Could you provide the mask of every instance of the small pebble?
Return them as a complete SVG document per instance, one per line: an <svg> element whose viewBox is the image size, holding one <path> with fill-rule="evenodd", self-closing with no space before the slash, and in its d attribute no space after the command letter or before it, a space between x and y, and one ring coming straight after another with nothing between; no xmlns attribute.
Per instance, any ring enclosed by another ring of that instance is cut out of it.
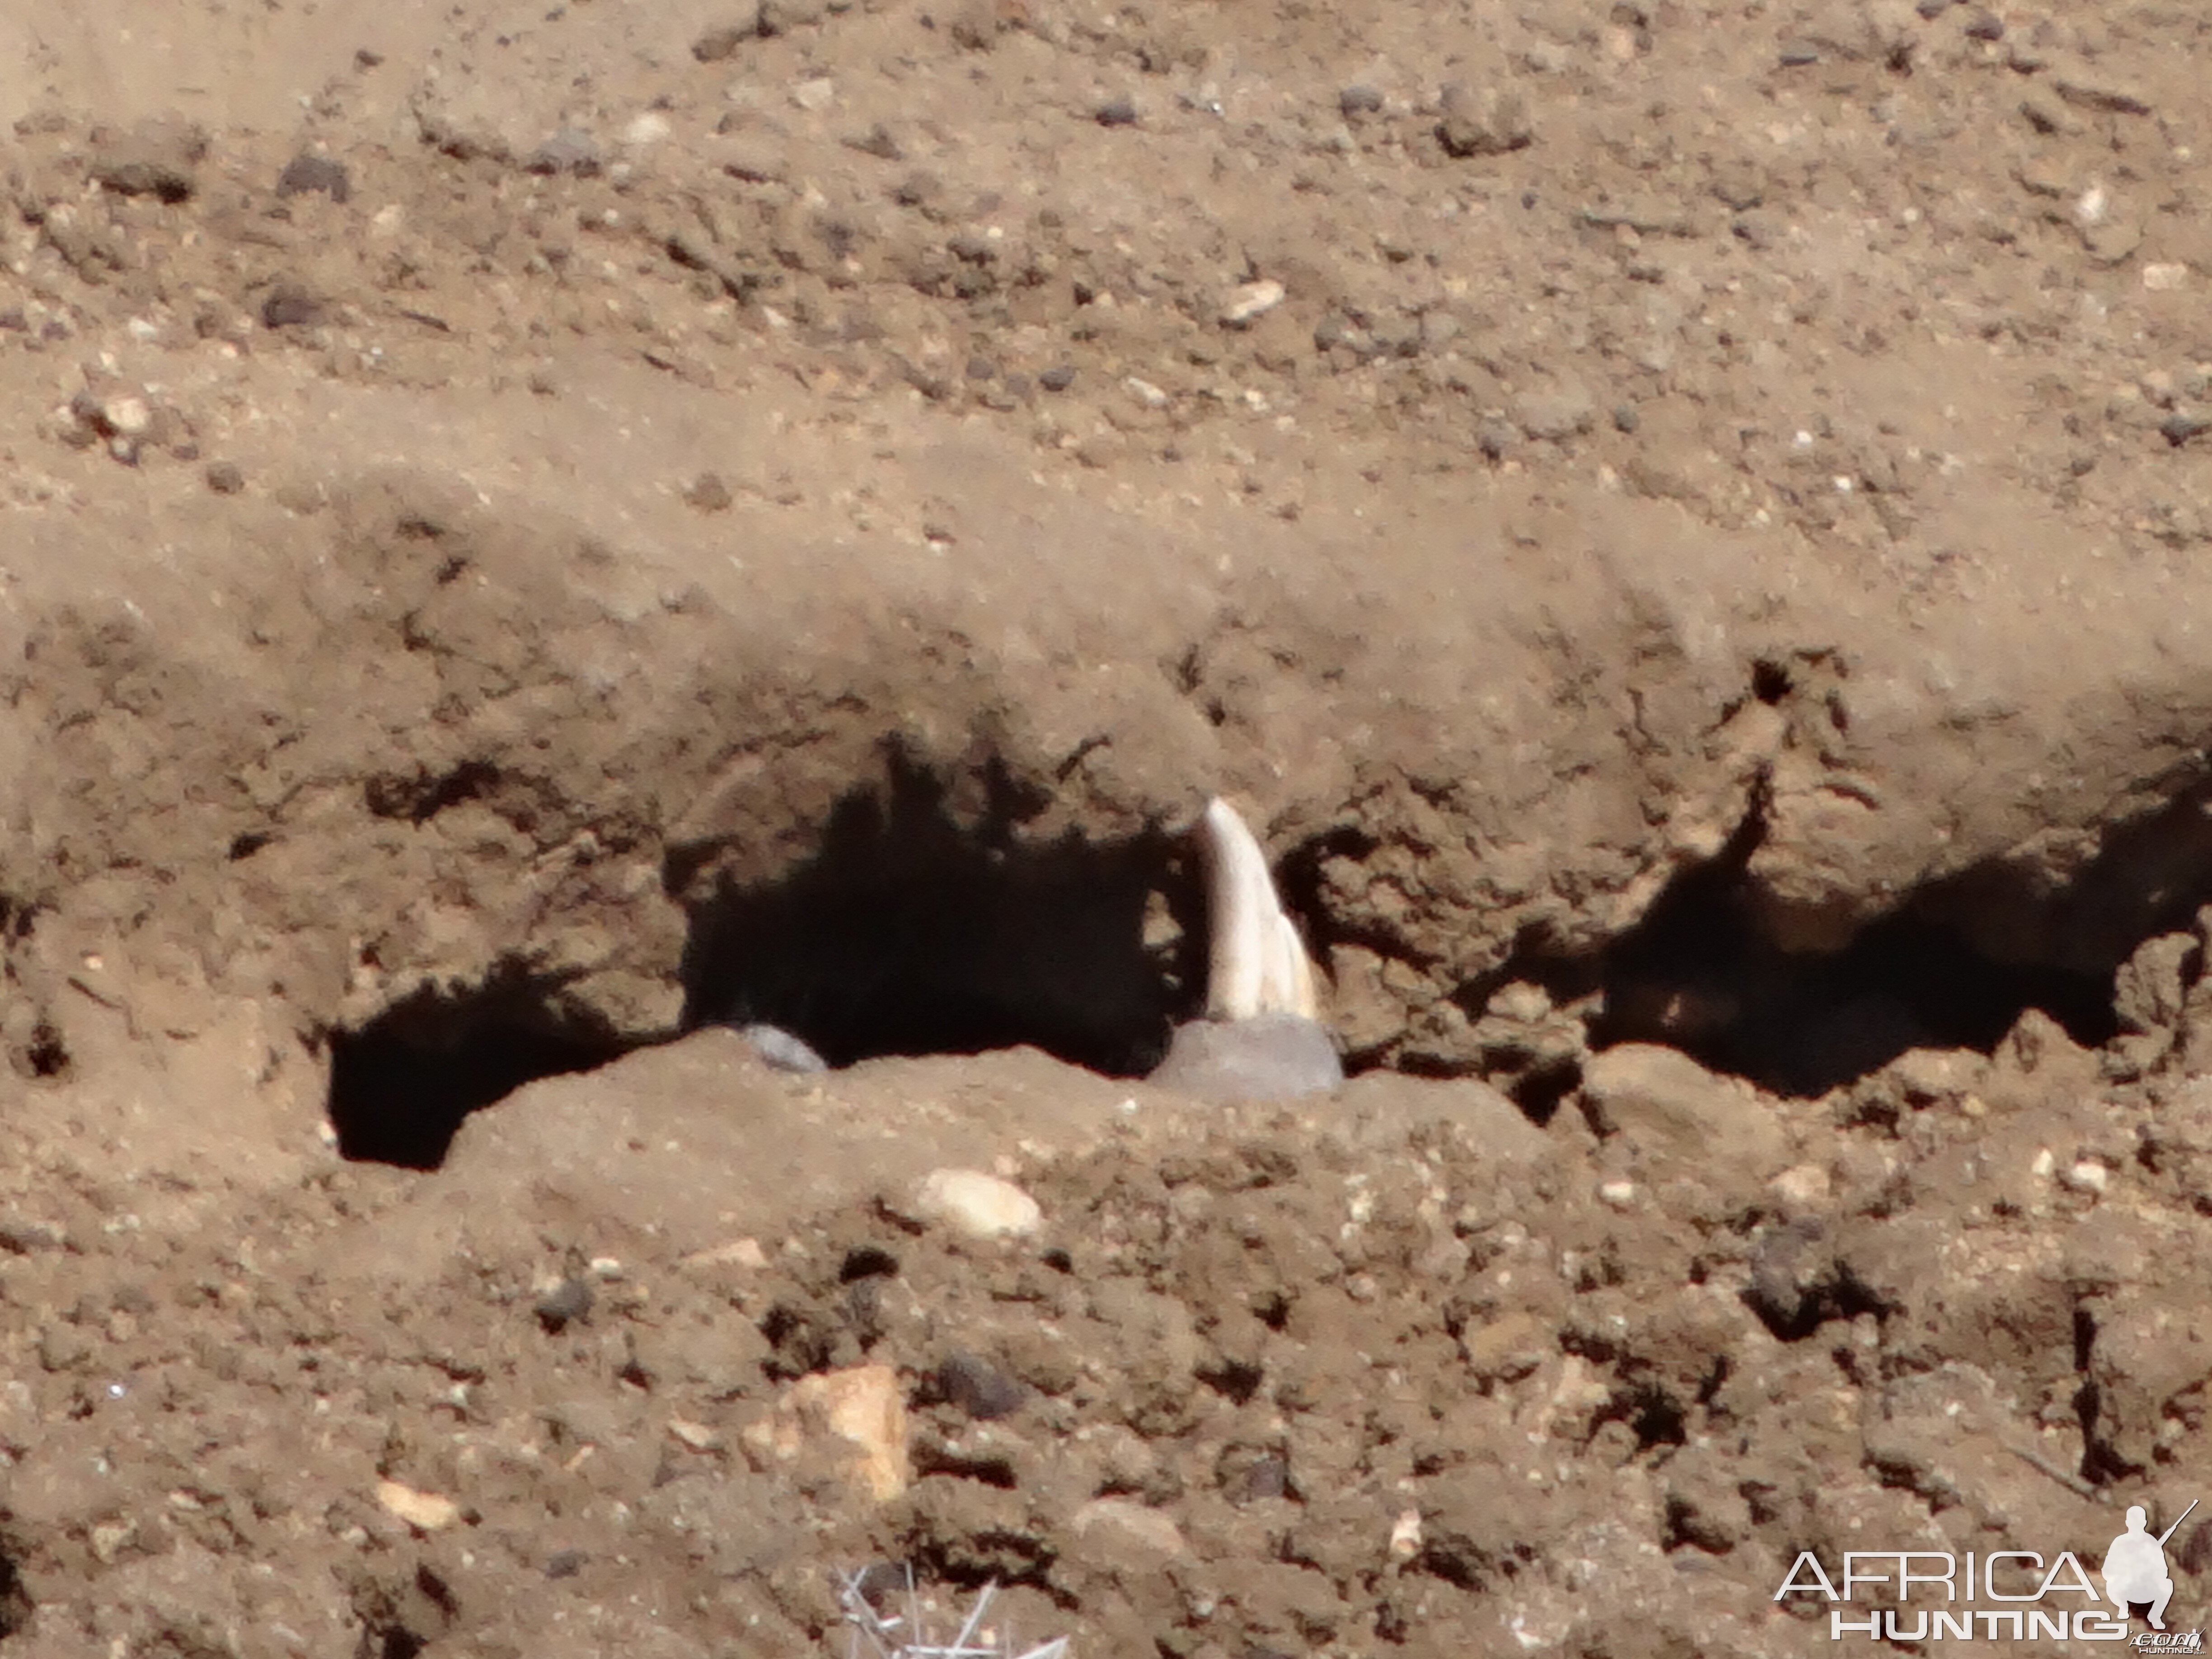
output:
<svg viewBox="0 0 2212 1659"><path fill-rule="evenodd" d="M978 1356L957 1352L947 1357L939 1366L937 1382L944 1397L973 1420L988 1421L1005 1417L1018 1410L1027 1399L1027 1390L1020 1382Z"/></svg>
<svg viewBox="0 0 2212 1659"><path fill-rule="evenodd" d="M757 38L760 33L757 9L752 16L709 29L695 39L690 48L693 58L702 63L720 62L732 57L746 41Z"/></svg>
<svg viewBox="0 0 2212 1659"><path fill-rule="evenodd" d="M563 126L538 147L525 161L526 170L538 174L586 176L596 175L601 168L602 158L599 145L589 134L574 127Z"/></svg>
<svg viewBox="0 0 2212 1659"><path fill-rule="evenodd" d="M1423 1547L1423 1533L1420 1515L1419 1510L1410 1509L1401 1512L1394 1524L1389 1540L1389 1553L1398 1560L1409 1560L1419 1554Z"/></svg>
<svg viewBox="0 0 2212 1659"><path fill-rule="evenodd" d="M548 1559L544 1570L545 1577L550 1580L560 1580L576 1577L588 1562L589 1558L586 1553L580 1550L570 1549L558 1552Z"/></svg>
<svg viewBox="0 0 2212 1659"><path fill-rule="evenodd" d="M1492 416L1478 423L1474 434L1475 447L1486 459L1494 462L1502 459L1518 446L1521 435L1518 428L1507 421Z"/></svg>
<svg viewBox="0 0 2212 1659"><path fill-rule="evenodd" d="M1967 17L1963 31L1968 38L1993 42L2001 40L2006 33L2004 22L1993 12L1986 9L1977 9Z"/></svg>
<svg viewBox="0 0 2212 1659"><path fill-rule="evenodd" d="M758 1023L742 1025L738 1032L772 1069L798 1074L823 1073L830 1069L825 1060L803 1039L776 1026Z"/></svg>
<svg viewBox="0 0 2212 1659"><path fill-rule="evenodd" d="M885 161L896 161L903 159L903 149L897 138L884 124L878 122L866 133L849 137L844 142L848 149Z"/></svg>
<svg viewBox="0 0 2212 1659"><path fill-rule="evenodd" d="M923 1221L944 1226L973 1239L988 1240L1031 1236L1041 1229L1042 1209L1030 1194L1006 1181L975 1170L947 1169L933 1171L920 1182L912 1202L915 1214Z"/></svg>
<svg viewBox="0 0 2212 1659"><path fill-rule="evenodd" d="M1098 106L1094 112L1094 118L1101 126L1114 127L1133 125L1139 121L1139 113L1133 100L1126 94L1116 97Z"/></svg>
<svg viewBox="0 0 2212 1659"><path fill-rule="evenodd" d="M763 37L773 37L787 33L793 28L819 21L826 9L826 0L762 0L758 9L759 31Z"/></svg>
<svg viewBox="0 0 2212 1659"><path fill-rule="evenodd" d="M1384 101L1382 94L1379 89L1364 84L1351 84L1342 88L1339 95L1340 112L1347 118L1378 112L1382 109Z"/></svg>
<svg viewBox="0 0 2212 1659"><path fill-rule="evenodd" d="M276 193L281 199L307 193L322 193L335 204L345 204L350 198L350 178L344 165L324 156L305 154L295 157L284 168L276 185Z"/></svg>
<svg viewBox="0 0 2212 1659"><path fill-rule="evenodd" d="M1917 0L1916 9L1919 15L1924 20L1934 20L1955 3L1957 0Z"/></svg>
<svg viewBox="0 0 2212 1659"><path fill-rule="evenodd" d="M1527 148L1533 141L1533 128L1526 100L1517 90L1492 87L1473 88L1455 82L1441 89L1442 118L1435 131L1447 154L1459 160L1498 155Z"/></svg>
<svg viewBox="0 0 2212 1659"><path fill-rule="evenodd" d="M671 1436L690 1449L702 1453L718 1449L724 1443L721 1435L710 1426L680 1418L671 1418L667 1425Z"/></svg>
<svg viewBox="0 0 2212 1659"><path fill-rule="evenodd" d="M1231 1504L1240 1504L1282 1498L1289 1492L1289 1465L1280 1455L1270 1455L1261 1456L1236 1472L1224 1484L1224 1494Z"/></svg>
<svg viewBox="0 0 2212 1659"><path fill-rule="evenodd" d="M834 101L836 92L835 81L827 77L817 77L799 83L792 89L792 101L803 111L817 112L826 108Z"/></svg>
<svg viewBox="0 0 2212 1659"><path fill-rule="evenodd" d="M106 429L115 435L130 438L143 435L152 422L152 410L143 398L127 395L107 400L104 408Z"/></svg>
<svg viewBox="0 0 2212 1659"><path fill-rule="evenodd" d="M2086 1158L2075 1163L2060 1176L2061 1182L2071 1190L2093 1194L2101 1194L2107 1189L2111 1173L2103 1163Z"/></svg>
<svg viewBox="0 0 2212 1659"><path fill-rule="evenodd" d="M594 1304L594 1294L589 1284L583 1279L570 1276L538 1301L533 1311L543 1327L550 1334L558 1334L570 1323L587 1317Z"/></svg>
<svg viewBox="0 0 2212 1659"><path fill-rule="evenodd" d="M684 490L684 498L688 505L702 513L718 513L728 510L733 503L734 497L727 484L718 473L709 471L700 473Z"/></svg>
<svg viewBox="0 0 2212 1659"><path fill-rule="evenodd" d="M625 143L634 146L645 146L662 142L671 136L672 126L666 116L657 111L647 111L635 117L623 130L623 139Z"/></svg>
<svg viewBox="0 0 2212 1659"><path fill-rule="evenodd" d="M1595 403L1587 391L1577 385L1559 385L1525 392L1515 400L1514 412L1522 429L1531 438L1556 441L1589 432L1594 424Z"/></svg>
<svg viewBox="0 0 2212 1659"><path fill-rule="evenodd" d="M419 1532L428 1533L439 1531L453 1525L460 1517L459 1505L447 1497L421 1491L389 1480L378 1482L375 1493L381 1507Z"/></svg>
<svg viewBox="0 0 2212 1659"><path fill-rule="evenodd" d="M1784 67L1799 67L1818 64L1822 55L1818 45L1808 40L1795 38L1781 42L1778 52L1778 61Z"/></svg>
<svg viewBox="0 0 2212 1659"><path fill-rule="evenodd" d="M1073 384L1076 376L1076 370L1072 365L1060 365L1043 370L1037 377L1038 385L1046 391L1056 392L1066 391Z"/></svg>
<svg viewBox="0 0 2212 1659"><path fill-rule="evenodd" d="M196 167L207 154L208 142L204 131L194 124L163 118L149 121L125 134L97 133L91 169L94 179L105 189L121 195L154 197L165 203L176 204L190 198L197 188Z"/></svg>
<svg viewBox="0 0 2212 1659"><path fill-rule="evenodd" d="M204 471L204 477L208 488L217 494L227 495L238 494L244 489L246 481L242 470L234 461L217 460L209 463Z"/></svg>
<svg viewBox="0 0 2212 1659"><path fill-rule="evenodd" d="M264 326L273 331L291 326L311 326L322 321L325 312L323 303L296 285L281 283L264 300L260 312Z"/></svg>
<svg viewBox="0 0 2212 1659"><path fill-rule="evenodd" d="M1224 325L1233 328L1242 328L1280 305L1287 291L1280 282L1271 279L1262 279L1243 284L1232 291L1219 314L1219 319Z"/></svg>

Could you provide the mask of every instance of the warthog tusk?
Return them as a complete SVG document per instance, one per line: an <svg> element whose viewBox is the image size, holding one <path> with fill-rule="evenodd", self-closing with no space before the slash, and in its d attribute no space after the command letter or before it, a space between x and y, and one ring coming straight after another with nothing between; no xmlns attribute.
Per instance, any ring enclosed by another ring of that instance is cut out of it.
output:
<svg viewBox="0 0 2212 1659"><path fill-rule="evenodd" d="M1206 875L1211 932L1207 1016L1217 1021L1248 1020L1268 1014L1288 1014L1311 1020L1317 1012L1314 971L1294 925L1284 911L1261 846L1237 810L1218 797L1208 801L1197 833Z"/></svg>

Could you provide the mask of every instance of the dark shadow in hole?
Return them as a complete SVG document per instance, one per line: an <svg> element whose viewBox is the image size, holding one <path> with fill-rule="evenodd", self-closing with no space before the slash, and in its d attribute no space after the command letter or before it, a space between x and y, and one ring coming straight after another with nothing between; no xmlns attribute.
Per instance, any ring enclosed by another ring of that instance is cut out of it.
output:
<svg viewBox="0 0 2212 1659"><path fill-rule="evenodd" d="M34 1605L21 1577L18 1563L27 1552L27 1541L20 1532L11 1513L0 1512L0 1640L23 1632L32 1619Z"/></svg>
<svg viewBox="0 0 2212 1659"><path fill-rule="evenodd" d="M893 750L882 783L850 793L834 808L812 858L786 878L764 887L697 891L712 847L672 852L666 880L692 918L685 958L686 1024L767 1023L800 1036L834 1066L888 1054L971 1054L1025 1043L1109 1075L1141 1075L1164 1054L1171 1021L1189 1012L1203 980L1197 876L1181 843L1158 831L1098 845L1069 838L1045 846L1024 845L1015 833L1044 803L1013 785L994 763L977 775L981 805L956 817L946 781ZM1146 946L1146 911L1157 894L1179 923L1172 943Z"/></svg>
<svg viewBox="0 0 2212 1659"><path fill-rule="evenodd" d="M420 989L357 1030L332 1032L329 1114L343 1157L427 1170L441 1166L463 1119L537 1078L590 1069L618 1056L628 1047L602 1033L581 1031L559 1017L552 1006L560 985L510 968L496 971L483 987L464 992Z"/></svg>
<svg viewBox="0 0 2212 1659"><path fill-rule="evenodd" d="M2057 1020L2076 1042L2098 1048L2117 1033L2109 975L1996 963L1925 915L1906 911L1869 927L1846 950L1825 957L1787 954L1764 939L1751 916L1743 870L1761 835L1755 817L1716 860L1677 876L1637 927L1609 946L1603 957L1604 1007L1591 1035L1597 1048L1637 1040L1675 1045L1715 1070L1736 1073L1779 1094L1813 1097L1868 1074L1913 1047L1992 1049L2027 1008L2039 1008Z"/></svg>

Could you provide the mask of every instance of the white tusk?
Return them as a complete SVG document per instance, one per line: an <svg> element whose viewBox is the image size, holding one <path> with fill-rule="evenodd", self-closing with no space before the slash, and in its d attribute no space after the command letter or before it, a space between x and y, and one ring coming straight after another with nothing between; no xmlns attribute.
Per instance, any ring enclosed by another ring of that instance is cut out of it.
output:
<svg viewBox="0 0 2212 1659"><path fill-rule="evenodd" d="M1198 830L1206 876L1211 934L1207 1014L1213 1020L1243 1020L1279 1012L1312 1020L1317 1012L1314 972L1298 933L1280 904L1262 849L1237 810L1218 797L1209 800Z"/></svg>

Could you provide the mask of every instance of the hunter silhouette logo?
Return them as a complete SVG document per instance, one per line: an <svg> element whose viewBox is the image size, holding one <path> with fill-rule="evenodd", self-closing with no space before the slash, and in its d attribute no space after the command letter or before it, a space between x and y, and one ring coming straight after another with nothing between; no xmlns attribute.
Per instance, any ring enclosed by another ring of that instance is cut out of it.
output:
<svg viewBox="0 0 2212 1659"><path fill-rule="evenodd" d="M2141 1505L2130 1507L2126 1513L2127 1530L2113 1539L2105 1559L2103 1575L2108 1596L2124 1620L2129 1616L2131 1603L2149 1603L2148 1621L2154 1631L2165 1631L2163 1616L2174 1589L2165 1563L2164 1547L2197 1504L2194 1499L2179 1519L2156 1539L2147 1532L2148 1511Z"/></svg>
<svg viewBox="0 0 2212 1659"><path fill-rule="evenodd" d="M2102 1561L2102 1595L2081 1559L2069 1550L2051 1558L2034 1551L2003 1550L1961 1555L1928 1550L1857 1551L1843 1555L1841 1573L1832 1577L1813 1551L1801 1551L1773 1598L1809 1594L1848 1605L1858 1592L1884 1585L1896 1607L1830 1607L1830 1639L1862 1635L1876 1641L1915 1643L1951 1638L2126 1641L2139 1653L2203 1653L2203 1632L2168 1632L2163 1618L2176 1588L2167 1569L2164 1549L2200 1501L2193 1498L2172 1524L2155 1535L2148 1532L2149 1510L2139 1504L2126 1510L2126 1530L2112 1539ZM2146 1607L2149 1629L2130 1637L2130 1621L2136 1607Z"/></svg>

